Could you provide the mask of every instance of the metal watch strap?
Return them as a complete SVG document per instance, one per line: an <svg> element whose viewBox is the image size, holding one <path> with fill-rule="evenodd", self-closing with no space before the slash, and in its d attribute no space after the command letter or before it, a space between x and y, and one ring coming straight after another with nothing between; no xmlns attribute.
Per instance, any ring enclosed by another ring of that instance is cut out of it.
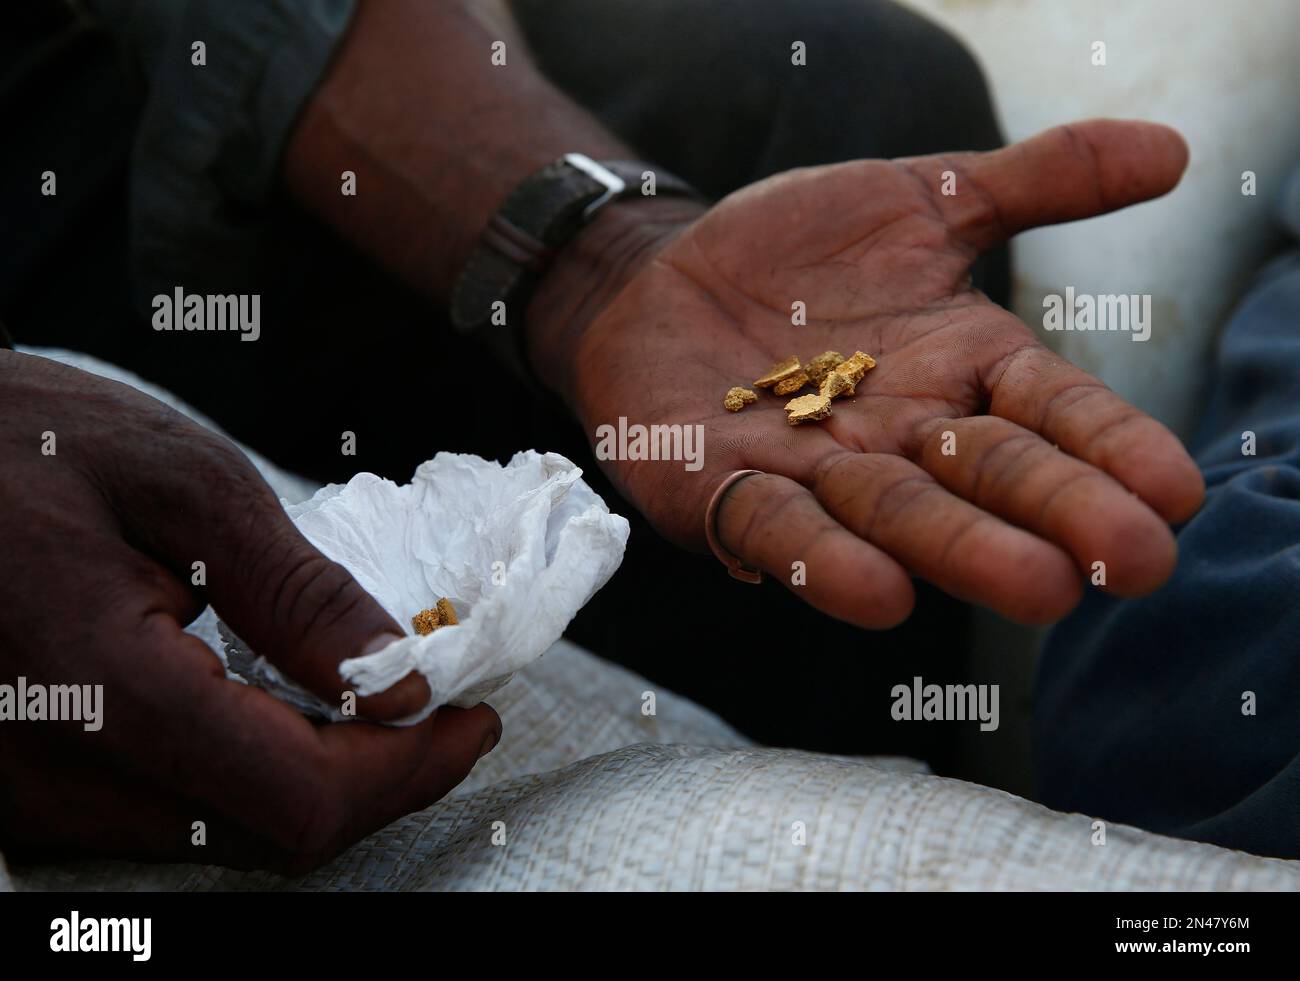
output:
<svg viewBox="0 0 1300 981"><path fill-rule="evenodd" d="M450 307L452 325L459 331L480 336L497 355L524 378L532 378L526 363L523 339L523 312L533 285L559 249L572 239L601 206L614 199L639 195L646 171L654 175L655 194L694 195L693 189L681 179L645 163L630 161L595 161L571 153L531 175L513 191L493 218L453 289ZM493 322L497 302L504 303L504 324Z"/></svg>

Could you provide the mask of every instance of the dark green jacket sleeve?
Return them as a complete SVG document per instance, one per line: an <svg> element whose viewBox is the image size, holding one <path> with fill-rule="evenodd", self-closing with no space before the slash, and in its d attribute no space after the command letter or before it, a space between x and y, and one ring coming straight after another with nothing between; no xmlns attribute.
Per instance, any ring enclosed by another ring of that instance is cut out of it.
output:
<svg viewBox="0 0 1300 981"><path fill-rule="evenodd" d="M354 9L354 0L88 0L88 6L118 35L149 77L150 94L133 149L130 211L132 264L136 304L147 310L151 296L180 286L196 292L229 292L246 290L258 257L281 154L294 121L322 75Z"/></svg>

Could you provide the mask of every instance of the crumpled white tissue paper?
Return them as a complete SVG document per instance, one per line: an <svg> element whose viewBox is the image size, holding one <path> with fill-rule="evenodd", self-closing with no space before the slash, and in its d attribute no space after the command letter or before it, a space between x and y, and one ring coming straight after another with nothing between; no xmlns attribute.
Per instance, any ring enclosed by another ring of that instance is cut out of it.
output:
<svg viewBox="0 0 1300 981"><path fill-rule="evenodd" d="M582 470L560 454L524 451L504 466L472 455L441 453L418 467L410 484L400 485L365 472L345 484L324 486L309 501L285 507L290 518L311 543L345 568L409 634L375 653L342 661L339 674L359 697L383 692L414 669L427 680L433 696L425 709L397 724L415 724L443 704L469 708L510 680L514 673L536 659L557 641L578 610L605 584L621 562L630 528L581 478ZM230 670L308 713L343 721L341 707L322 700L254 653L223 623L218 624ZM410 619L445 595L458 613L459 624L415 636Z"/></svg>

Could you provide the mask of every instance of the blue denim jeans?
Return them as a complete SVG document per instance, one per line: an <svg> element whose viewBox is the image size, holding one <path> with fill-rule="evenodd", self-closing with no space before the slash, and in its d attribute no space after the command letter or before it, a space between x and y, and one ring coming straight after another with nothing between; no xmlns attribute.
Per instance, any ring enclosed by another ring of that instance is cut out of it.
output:
<svg viewBox="0 0 1300 981"><path fill-rule="evenodd" d="M1191 447L1208 483L1205 505L1178 533L1180 555L1176 575L1159 592L1139 600L1117 600L1095 593L1051 632L1039 668L1034 719L1035 759L1040 799L1050 806L1267 855L1300 859L1300 250L1271 262L1232 318L1220 343L1204 418ZM1293 194L1283 213L1286 223L1300 230L1300 194ZM1300 192L1300 172L1290 186Z"/></svg>

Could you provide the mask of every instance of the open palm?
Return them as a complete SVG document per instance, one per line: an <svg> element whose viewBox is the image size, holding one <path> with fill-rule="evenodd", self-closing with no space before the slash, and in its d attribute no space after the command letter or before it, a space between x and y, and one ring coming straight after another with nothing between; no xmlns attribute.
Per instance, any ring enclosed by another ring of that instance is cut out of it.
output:
<svg viewBox="0 0 1300 981"><path fill-rule="evenodd" d="M1099 214L1162 194L1174 186L1186 163L1186 148L1176 132L1151 124L1096 121L1056 129L998 152L844 164L786 172L746 188L717 204L645 264L589 325L577 350L575 405L589 434L604 423L704 425L704 468L690 472L680 461L612 460L606 464L618 485L664 535L690 548L703 545L705 507L723 477L739 468L764 471L730 489L717 516L720 540L733 553L790 584L792 564L803 562L805 582L791 587L825 612L868 627L890 626L905 617L913 604L912 574L1022 621L1057 619L1077 603L1086 574L1121 596L1150 592L1172 572L1176 547L1167 523L1190 517L1204 493L1199 473L1174 436L1093 378L1047 350L1023 323L970 286L969 267L979 254L1026 228ZM748 385L775 362L796 353L804 360L827 350L868 352L879 364L825 422L790 427L780 398L767 394L738 414L723 410L721 397L732 385ZM806 326L791 323L796 300L806 306Z"/></svg>

